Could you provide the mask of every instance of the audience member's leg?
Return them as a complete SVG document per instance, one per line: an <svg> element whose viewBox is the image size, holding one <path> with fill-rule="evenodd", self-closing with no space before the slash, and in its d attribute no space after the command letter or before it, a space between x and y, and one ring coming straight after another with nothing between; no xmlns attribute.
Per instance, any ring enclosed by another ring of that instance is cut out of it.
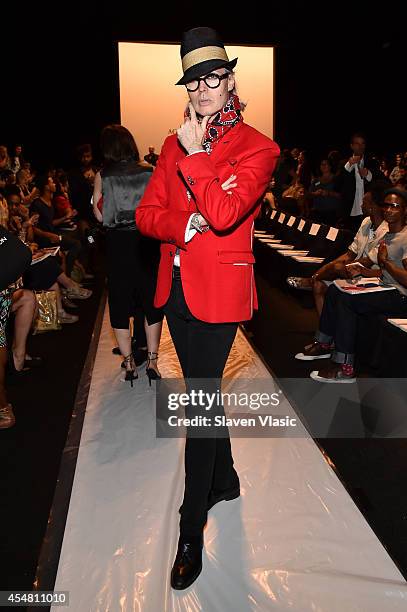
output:
<svg viewBox="0 0 407 612"><path fill-rule="evenodd" d="M315 280L313 283L313 292L316 309L319 317L321 316L322 311L324 304L326 294L328 289L328 285L327 285L322 281Z"/></svg>
<svg viewBox="0 0 407 612"><path fill-rule="evenodd" d="M63 324L76 323L80 318L76 315L72 315L64 310L60 288L57 281L51 286L49 287L48 291L55 291L57 304L58 316L59 322Z"/></svg>
<svg viewBox="0 0 407 612"><path fill-rule="evenodd" d="M81 250L81 245L79 241L65 236L64 235L60 244L61 248L66 254L66 275L70 276L76 259L79 257Z"/></svg>
<svg viewBox="0 0 407 612"><path fill-rule="evenodd" d="M330 285L326 293L322 311L320 317L319 328L316 334L316 340L322 344L330 344L336 335L336 326L338 319L336 312L338 302L341 296L350 297L337 289L335 285Z"/></svg>
<svg viewBox="0 0 407 612"><path fill-rule="evenodd" d="M15 369L21 372L24 368L24 364L26 356L26 346L27 338L31 328L36 310L37 305L35 296L33 292L25 289L15 291L12 297L12 311L15 315L14 334L12 350Z"/></svg>
<svg viewBox="0 0 407 612"><path fill-rule="evenodd" d="M7 291L0 292L0 429L4 429L14 426L15 420L11 405L8 402L5 387L5 373L7 362L6 333L6 326L9 314L11 303L11 297Z"/></svg>
<svg viewBox="0 0 407 612"><path fill-rule="evenodd" d="M5 387L5 373L7 362L7 350L5 346L0 347L0 409L5 408L8 404Z"/></svg>

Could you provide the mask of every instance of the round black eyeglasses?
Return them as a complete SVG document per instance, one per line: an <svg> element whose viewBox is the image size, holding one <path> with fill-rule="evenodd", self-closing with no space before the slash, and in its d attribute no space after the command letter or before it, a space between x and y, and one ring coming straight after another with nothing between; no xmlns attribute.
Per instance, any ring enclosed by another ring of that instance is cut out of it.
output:
<svg viewBox="0 0 407 612"><path fill-rule="evenodd" d="M188 91L192 92L196 91L199 87L201 81L204 81L208 88L214 89L219 87L221 81L228 77L229 73L227 71L224 75L219 75L215 73L211 73L205 76L189 82L185 85L187 90Z"/></svg>

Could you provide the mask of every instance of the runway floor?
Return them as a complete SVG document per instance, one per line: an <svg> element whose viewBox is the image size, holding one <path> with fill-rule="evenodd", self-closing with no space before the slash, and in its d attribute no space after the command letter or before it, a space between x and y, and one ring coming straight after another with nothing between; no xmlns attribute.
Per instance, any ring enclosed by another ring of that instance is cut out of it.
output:
<svg viewBox="0 0 407 612"><path fill-rule="evenodd" d="M111 353L113 342L107 315L105 311L87 403L69 509L54 590L68 590L70 594L69 610L84 612L189 612L193 611L216 612L276 611L305 612L376 612L405 610L407 605L407 584L313 440L308 438L233 438L232 443L235 465L240 476L242 494L239 499L219 504L211 510L205 533L204 570L197 580L187 591L175 592L170 589L169 574L175 553L178 535L178 510L183 490L183 439L157 439L155 432L155 395L142 371L134 388L121 382L120 360ZM242 379L268 379L270 373L239 330L224 376ZM160 369L165 377L179 377L179 365L168 332L165 328L160 348Z"/></svg>

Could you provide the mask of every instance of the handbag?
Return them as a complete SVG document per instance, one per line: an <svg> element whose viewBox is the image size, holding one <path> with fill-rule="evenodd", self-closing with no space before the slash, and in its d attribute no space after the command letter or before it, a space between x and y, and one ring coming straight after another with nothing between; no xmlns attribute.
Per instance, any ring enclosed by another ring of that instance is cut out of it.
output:
<svg viewBox="0 0 407 612"><path fill-rule="evenodd" d="M56 292L54 291L37 291L35 293L38 305L38 315L33 326L33 335L50 331L60 330L62 327L58 319L58 314Z"/></svg>
<svg viewBox="0 0 407 612"><path fill-rule="evenodd" d="M15 235L11 233L0 225L0 291L5 289L19 278L29 266L31 262L32 256L31 250Z"/></svg>

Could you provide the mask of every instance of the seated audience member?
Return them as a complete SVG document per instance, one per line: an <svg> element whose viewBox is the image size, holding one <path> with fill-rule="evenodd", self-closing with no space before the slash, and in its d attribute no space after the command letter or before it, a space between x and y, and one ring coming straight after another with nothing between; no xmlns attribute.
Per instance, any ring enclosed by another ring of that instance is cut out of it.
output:
<svg viewBox="0 0 407 612"><path fill-rule="evenodd" d="M4 429L12 427L15 423L15 419L11 404L8 401L5 386L5 376L7 363L8 359L6 337L6 327L12 303L11 293L10 289L0 290L0 429Z"/></svg>
<svg viewBox="0 0 407 612"><path fill-rule="evenodd" d="M144 156L144 160L155 167L157 163L159 157L160 156L155 153L155 147L151 146L149 148L149 152L148 154Z"/></svg>
<svg viewBox="0 0 407 612"><path fill-rule="evenodd" d="M398 177L395 183L394 182L394 186L403 190L406 188L407 176L407 164L400 164L399 170Z"/></svg>
<svg viewBox="0 0 407 612"><path fill-rule="evenodd" d="M331 165L334 175L337 176L339 175L345 162L342 159L341 153L337 150L332 150L328 153L327 158Z"/></svg>
<svg viewBox="0 0 407 612"><path fill-rule="evenodd" d="M91 204L91 200L93 193L93 187L95 178L98 168L94 162L92 148L90 144L82 144L77 149L78 168L73 170L69 174L70 200L74 209L78 211L78 223L82 233L85 234L89 229L95 225L95 221Z"/></svg>
<svg viewBox="0 0 407 612"><path fill-rule="evenodd" d="M282 193L289 187L292 182L294 177L296 178L295 169L296 171L296 162L292 157L289 149L284 149L281 154L280 159L273 176L274 182L273 189L273 193L276 199L277 206L278 208L281 204Z"/></svg>
<svg viewBox="0 0 407 612"><path fill-rule="evenodd" d="M385 191L390 187L387 182L378 181L370 184L369 190L364 196L362 206L363 213L365 217L353 241L348 248L346 252L334 260L324 265L310 278L300 278L292 277L286 280L290 286L300 289L312 289L318 316L321 314L327 289L333 280L340 278L344 279L356 277L361 269L359 263L381 240L388 230L387 224L383 219L383 212L382 207ZM370 270L369 275L374 275L378 268Z"/></svg>
<svg viewBox="0 0 407 612"><path fill-rule="evenodd" d="M56 219L53 204L53 196L56 190L55 184L52 178L47 176L37 177L36 183L39 191L39 197L31 204L31 211L39 214L38 224L34 228L34 233L36 241L40 247L48 247L60 245L61 249L66 255L66 274L70 277L74 265L81 252L81 243L77 240L69 236L63 234L62 230L57 231L61 225L66 222L66 219L71 217L70 213L61 219Z"/></svg>
<svg viewBox="0 0 407 612"><path fill-rule="evenodd" d="M16 177L12 170L4 170L2 174L2 178L4 182L4 189L6 189L10 186L15 184L16 182Z"/></svg>
<svg viewBox="0 0 407 612"><path fill-rule="evenodd" d="M74 209L70 200L69 184L67 175L63 170L57 171L56 186L56 191L53 199L53 203L56 213L56 218L65 218L66 222L59 226L63 236L67 234L80 241L81 245L81 255L82 261L76 260L75 265L80 269L83 280L89 280L95 277L85 269L89 266L90 252L90 245L85 234L81 231L82 227L77 223L78 219L78 212Z"/></svg>
<svg viewBox="0 0 407 612"><path fill-rule="evenodd" d="M306 151L302 150L299 154L298 158L298 162L297 166L296 171L298 178L299 183L308 191L311 184L312 178L312 174L311 165L308 158Z"/></svg>
<svg viewBox="0 0 407 612"><path fill-rule="evenodd" d="M35 187L31 187L30 182L30 173L27 169L21 168L16 175L16 184L19 189L23 205L30 206L33 201L38 197L38 189Z"/></svg>
<svg viewBox="0 0 407 612"><path fill-rule="evenodd" d="M400 177L400 168L402 165L402 155L403 154L399 153L395 155L395 163L393 166L389 175L391 182L392 182L394 186L398 181Z"/></svg>
<svg viewBox="0 0 407 612"><path fill-rule="evenodd" d="M7 229L9 220L9 211L6 199L2 194L0 191L0 226L6 229Z"/></svg>
<svg viewBox="0 0 407 612"><path fill-rule="evenodd" d="M56 186L55 194L53 200L53 204L55 211L55 215L56 219L64 219L64 223L59 227L72 231L74 231L77 227L74 220L77 215L77 211L73 207L69 198L69 189L68 178L66 174L62 172L59 172L55 182Z"/></svg>
<svg viewBox="0 0 407 612"><path fill-rule="evenodd" d="M10 167L14 174L18 174L16 173L21 169L23 160L22 149L22 145L18 144L14 146L12 154L10 158Z"/></svg>
<svg viewBox="0 0 407 612"><path fill-rule="evenodd" d="M0 145L0 174L4 172L6 170L10 170L10 159L8 153L7 147L4 145Z"/></svg>
<svg viewBox="0 0 407 612"><path fill-rule="evenodd" d="M385 178L390 180L390 175L392 168L392 167L389 161L386 157L381 157L379 165L379 169L381 173Z"/></svg>
<svg viewBox="0 0 407 612"><path fill-rule="evenodd" d="M56 291L59 318L61 323L73 323L79 320L77 316L69 314L64 310L64 306L71 308L76 306L70 300L75 299L87 299L92 295L92 291L81 287L64 273L59 264L57 257L50 256L45 259L31 265L24 275L24 287L33 290L52 290ZM9 192L8 199L10 217L9 230L16 234L28 244L33 252L33 261L43 253L37 250L37 246L34 242L34 235L33 228L38 219L38 213L29 217L26 207L21 206L19 192ZM63 287L64 295L61 296L59 285Z"/></svg>
<svg viewBox="0 0 407 612"><path fill-rule="evenodd" d="M407 193L395 188L386 191L383 206L384 218L388 225L389 230L378 246L370 251L368 257L362 260L368 272L376 261L380 268L380 277L384 285L393 289L369 293L352 295L340 290L333 284L328 289L320 319L319 328L315 336L315 342L304 349L300 359L305 357L309 360L327 358L331 358L329 365L321 370L311 372L311 378L323 382L355 382L354 370L358 315L371 314L379 314L389 316L407 316L407 227L406 223Z"/></svg>
<svg viewBox="0 0 407 612"><path fill-rule="evenodd" d="M287 189L284 190L281 197L280 206L282 209L293 214L305 214L305 188L300 182L297 174L294 168L290 168L289 174L292 178L292 182Z"/></svg>
<svg viewBox="0 0 407 612"><path fill-rule="evenodd" d="M328 225L335 225L341 213L341 199L332 165L329 159L326 158L321 161L319 168L319 177L312 180L308 196L311 206L311 218L318 223L324 223Z"/></svg>

